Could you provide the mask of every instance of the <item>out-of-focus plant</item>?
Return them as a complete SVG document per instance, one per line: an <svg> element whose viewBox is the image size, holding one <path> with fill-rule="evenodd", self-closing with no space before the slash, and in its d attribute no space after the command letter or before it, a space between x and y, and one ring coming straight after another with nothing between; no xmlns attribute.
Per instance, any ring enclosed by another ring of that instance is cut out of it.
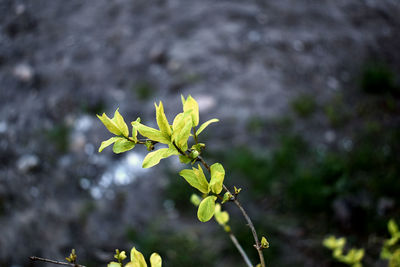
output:
<svg viewBox="0 0 400 267"><path fill-rule="evenodd" d="M392 237L386 240L385 240L381 253L381 258L389 261L389 267L400 267L400 243L399 245L400 237L400 231L398 226L395 221L392 219L388 222L388 232L389 232L391 236Z"/></svg>
<svg viewBox="0 0 400 267"><path fill-rule="evenodd" d="M116 262L111 262L106 266L109 267L147 267L147 264L143 255L141 252L137 251L135 247L134 246L131 250L130 256L130 260L127 264L123 265L123 261L127 258L125 250L120 252L117 248L115 256L113 257L118 261ZM153 253L150 257L150 261L151 267L161 267L162 265L162 259L159 254L155 253Z"/></svg>
<svg viewBox="0 0 400 267"><path fill-rule="evenodd" d="M346 253L348 254L344 254L344 248L346 244L346 238L342 237L341 238L337 238L334 236L330 236L326 238L325 238L323 242L323 245L327 248L331 250L332 250L332 257L340 262L344 263L352 267L362 267L361 259L362 260L364 256L364 253L365 255L364 249L358 249L352 248Z"/></svg>
<svg viewBox="0 0 400 267"><path fill-rule="evenodd" d="M351 248L345 256L344 249L346 245L346 238L342 237L337 239L335 236L329 236L323 240L323 245L328 249L332 250L332 257L340 262L341 262L353 267L363 267L361 262L365 254L364 249L359 249ZM389 260L388 267L400 267L400 246L399 242L400 238L400 231L398 226L392 218L388 223L388 231L392 237L386 240L385 239L380 255L381 259Z"/></svg>

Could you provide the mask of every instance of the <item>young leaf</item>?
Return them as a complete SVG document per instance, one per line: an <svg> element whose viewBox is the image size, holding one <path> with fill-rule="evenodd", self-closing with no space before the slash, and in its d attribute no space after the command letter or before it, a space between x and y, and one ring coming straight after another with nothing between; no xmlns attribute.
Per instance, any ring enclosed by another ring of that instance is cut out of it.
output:
<svg viewBox="0 0 400 267"><path fill-rule="evenodd" d="M200 206L199 205L201 202L201 198L196 194L192 194L190 198L191 203L196 206Z"/></svg>
<svg viewBox="0 0 400 267"><path fill-rule="evenodd" d="M183 95L181 93L181 99L183 107L184 106L186 101Z"/></svg>
<svg viewBox="0 0 400 267"><path fill-rule="evenodd" d="M111 262L106 266L109 267L121 267L122 265L120 263L116 262Z"/></svg>
<svg viewBox="0 0 400 267"><path fill-rule="evenodd" d="M225 192L224 196L223 194L223 199L221 203L222 204L226 203L226 202L231 200L232 196L229 192Z"/></svg>
<svg viewBox="0 0 400 267"><path fill-rule="evenodd" d="M263 236L261 240L261 247L264 248L269 248L269 243L265 237Z"/></svg>
<svg viewBox="0 0 400 267"><path fill-rule="evenodd" d="M114 144L113 148L113 152L118 154L119 153L125 152L130 150L134 148L135 147L135 143L126 139L122 138L123 137L118 137Z"/></svg>
<svg viewBox="0 0 400 267"><path fill-rule="evenodd" d="M185 151L187 150L187 141L190 135L190 132L192 128L192 123L191 119L190 112L187 112L183 113L179 113L174 119L172 128L173 128L172 136L171 140L175 142L178 147Z"/></svg>
<svg viewBox="0 0 400 267"><path fill-rule="evenodd" d="M138 267L147 267L147 265L144 258L143 254L136 250L134 246L131 251L131 262L134 264L131 266Z"/></svg>
<svg viewBox="0 0 400 267"><path fill-rule="evenodd" d="M117 109L114 114L114 116L112 120L116 125L121 132L123 136L127 137L129 136L129 132L128 127L119 111L118 110L120 109Z"/></svg>
<svg viewBox="0 0 400 267"><path fill-rule="evenodd" d="M138 133L136 126L135 127L132 123L132 138L135 142L139 141L137 139L137 131ZM140 118L137 118L136 122L140 123Z"/></svg>
<svg viewBox="0 0 400 267"><path fill-rule="evenodd" d="M156 118L158 126L163 135L168 139L170 139L172 133L171 128L165 115L163 105L161 101L159 103L159 107L155 102L156 112Z"/></svg>
<svg viewBox="0 0 400 267"><path fill-rule="evenodd" d="M189 164L191 161L191 159L186 156L182 155L180 155L179 158L180 162L184 164Z"/></svg>
<svg viewBox="0 0 400 267"><path fill-rule="evenodd" d="M162 259L159 254L155 253L153 253L150 258L151 267L161 267L162 265Z"/></svg>
<svg viewBox="0 0 400 267"><path fill-rule="evenodd" d="M215 207L215 212L214 216L216 220L218 223L219 224L223 226L229 221L229 216L228 212L224 211L221 211L221 205L217 203Z"/></svg>
<svg viewBox="0 0 400 267"><path fill-rule="evenodd" d="M396 235L396 234L400 232L399 231L398 227L396 223L393 219L389 220L388 225L388 230L392 237Z"/></svg>
<svg viewBox="0 0 400 267"><path fill-rule="evenodd" d="M209 188L208 183L200 166L199 165L199 169L197 169L193 168L192 170L188 169L186 169L182 170L179 174L181 176L193 187L197 189L201 192L207 194L209 193Z"/></svg>
<svg viewBox="0 0 400 267"><path fill-rule="evenodd" d="M203 199L198 208L198 212L197 213L198 219L202 222L206 222L210 220L213 216L215 211L215 200L218 198L215 196L209 196L204 199Z"/></svg>
<svg viewBox="0 0 400 267"><path fill-rule="evenodd" d="M175 148L169 147L171 148L162 148L158 150L148 153L145 158L142 164L143 169L144 168L148 168L152 167L156 165L160 162L160 160L168 157L174 155L178 155L179 153Z"/></svg>
<svg viewBox="0 0 400 267"><path fill-rule="evenodd" d="M220 121L219 120L215 118L210 120L209 120L202 124L196 132L197 137L208 125L212 123Z"/></svg>
<svg viewBox="0 0 400 267"><path fill-rule="evenodd" d="M189 95L183 105L183 111L186 112L191 110L192 125L196 127L199 123L199 109L198 104L195 99L190 96L192 95Z"/></svg>
<svg viewBox="0 0 400 267"><path fill-rule="evenodd" d="M102 142L100 148L99 146L98 152L102 152L104 149L105 148L109 146L115 142L119 139L121 138L119 137L113 137L107 140Z"/></svg>
<svg viewBox="0 0 400 267"><path fill-rule="evenodd" d="M169 144L170 142L170 140L165 137L161 132L161 131L155 129L144 125L137 121L133 121L132 124L132 126L136 128L142 136L146 137L151 140L159 142L165 144Z"/></svg>
<svg viewBox="0 0 400 267"><path fill-rule="evenodd" d="M216 193L214 194L218 194L222 191L224 178L225 174L225 171L223 167L220 163L215 163L210 167L211 175L210 185L209 185L212 192Z"/></svg>
<svg viewBox="0 0 400 267"><path fill-rule="evenodd" d="M112 120L104 113L103 112L102 116L97 115L97 116L102 122L108 130L112 133L116 135L121 135L122 133L121 131L113 120Z"/></svg>

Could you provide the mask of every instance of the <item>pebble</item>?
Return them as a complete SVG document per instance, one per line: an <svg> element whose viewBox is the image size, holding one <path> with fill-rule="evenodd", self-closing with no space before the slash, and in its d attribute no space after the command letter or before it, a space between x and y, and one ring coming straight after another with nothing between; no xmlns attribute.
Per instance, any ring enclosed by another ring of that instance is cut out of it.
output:
<svg viewBox="0 0 400 267"><path fill-rule="evenodd" d="M39 166L39 157L33 154L26 154L19 158L17 162L17 166L18 170L24 173L26 173L33 170L34 169Z"/></svg>
<svg viewBox="0 0 400 267"><path fill-rule="evenodd" d="M23 63L21 64L19 64L14 68L13 72L14 76L20 80L20 81L27 82L31 81L34 75L34 71L32 67L30 65Z"/></svg>
<svg viewBox="0 0 400 267"><path fill-rule="evenodd" d="M6 122L4 121L0 121L0 134L6 133L7 132L8 126Z"/></svg>

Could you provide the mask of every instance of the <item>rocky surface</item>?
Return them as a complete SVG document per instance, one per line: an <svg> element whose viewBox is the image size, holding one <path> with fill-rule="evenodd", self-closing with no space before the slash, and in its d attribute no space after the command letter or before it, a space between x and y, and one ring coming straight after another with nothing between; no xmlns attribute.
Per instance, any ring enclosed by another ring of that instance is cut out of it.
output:
<svg viewBox="0 0 400 267"><path fill-rule="evenodd" d="M313 95L322 103L338 91L350 90L362 65L371 58L382 58L400 72L400 54L395 52L400 46L400 4L397 0L279 1L244 1L134 0L64 1L54 0L23 1L3 0L0 6L0 266L31 266L26 257L35 255L61 259L72 246L83 252L82 257L104 262L124 238L125 230L116 231L119 225L135 227L138 231L160 212L174 221L174 211L168 203L163 206L159 193L168 181L160 169L147 172L139 169L144 150L122 156L113 156L109 151L97 155L97 146L108 135L93 114L102 110L112 112L119 106L122 114L132 120L139 116L153 125L153 101L163 100L169 119L179 110L180 94L192 94L199 102L203 120L218 116L222 121L209 136L209 140L222 148L223 142L248 143L247 121L252 118L270 119L292 112L288 104L292 98L303 92ZM327 142L336 136L317 117L317 126L309 137L316 142ZM305 255L307 266L322 266Z"/></svg>

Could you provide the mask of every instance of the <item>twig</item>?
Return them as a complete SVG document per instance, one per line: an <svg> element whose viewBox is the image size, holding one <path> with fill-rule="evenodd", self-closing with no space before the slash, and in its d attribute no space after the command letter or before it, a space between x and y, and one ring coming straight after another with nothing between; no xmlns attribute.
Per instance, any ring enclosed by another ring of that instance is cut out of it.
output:
<svg viewBox="0 0 400 267"><path fill-rule="evenodd" d="M71 263L63 262L47 259L34 256L32 256L31 255L30 260L35 261L40 261L54 264L67 266L76 267L85 267L87 266L77 264L75 263Z"/></svg>
<svg viewBox="0 0 400 267"><path fill-rule="evenodd" d="M229 232L229 237L230 237L232 242L236 247L239 252L246 263L248 267L253 267L253 266L245 251L244 251L242 247L238 241L235 236L232 232Z"/></svg>

